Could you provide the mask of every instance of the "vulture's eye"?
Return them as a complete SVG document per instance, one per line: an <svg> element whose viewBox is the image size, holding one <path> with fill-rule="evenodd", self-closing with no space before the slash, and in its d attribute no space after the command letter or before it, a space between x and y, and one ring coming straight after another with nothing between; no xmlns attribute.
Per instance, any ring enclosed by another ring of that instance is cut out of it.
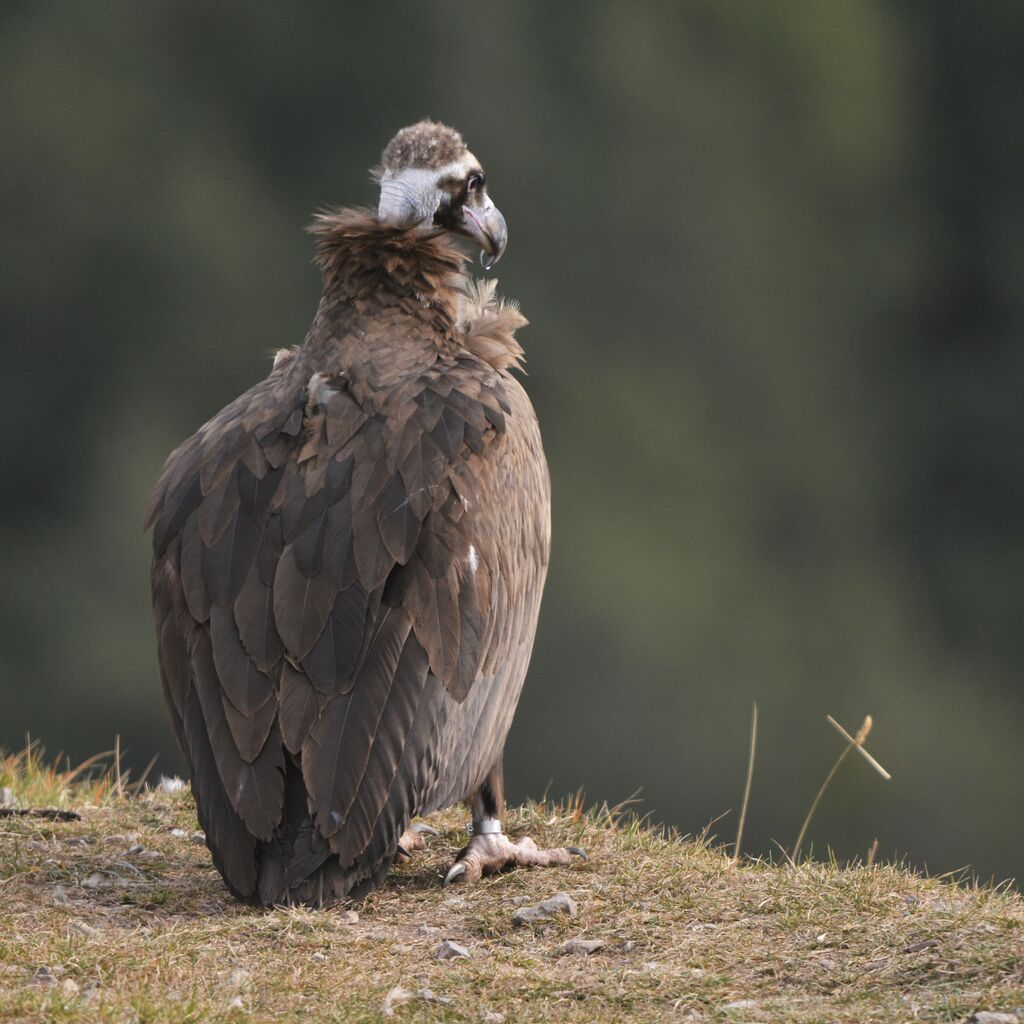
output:
<svg viewBox="0 0 1024 1024"><path fill-rule="evenodd" d="M483 189L485 182L485 176L481 173L472 173L467 180L467 190L471 193L477 193Z"/></svg>

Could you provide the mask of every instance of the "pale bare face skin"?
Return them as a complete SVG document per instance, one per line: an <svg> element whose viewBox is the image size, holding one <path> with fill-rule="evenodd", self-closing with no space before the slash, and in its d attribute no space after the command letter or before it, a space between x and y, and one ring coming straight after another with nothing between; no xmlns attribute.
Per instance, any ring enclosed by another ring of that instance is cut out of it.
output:
<svg viewBox="0 0 1024 1024"><path fill-rule="evenodd" d="M481 262L487 270L499 260L507 245L508 234L504 218L487 193L486 177L478 160L470 151L464 149L459 157L439 167L410 166L384 170L380 175L380 198L378 213L380 219L397 227L440 227L469 238L481 247Z"/></svg>

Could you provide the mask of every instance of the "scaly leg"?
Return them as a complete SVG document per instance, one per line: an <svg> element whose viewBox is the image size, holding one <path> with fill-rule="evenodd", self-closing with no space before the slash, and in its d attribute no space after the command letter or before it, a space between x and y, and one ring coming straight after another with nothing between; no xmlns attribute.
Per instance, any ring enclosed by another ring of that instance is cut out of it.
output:
<svg viewBox="0 0 1024 1024"><path fill-rule="evenodd" d="M574 855L586 860L586 854L580 847L566 847L542 850L527 836L513 842L503 832L505 809L502 759L499 758L482 785L468 801L472 814L472 839L458 854L444 881L445 887L460 878L467 882L476 882L484 875L500 872L520 866L545 866L568 865Z"/></svg>

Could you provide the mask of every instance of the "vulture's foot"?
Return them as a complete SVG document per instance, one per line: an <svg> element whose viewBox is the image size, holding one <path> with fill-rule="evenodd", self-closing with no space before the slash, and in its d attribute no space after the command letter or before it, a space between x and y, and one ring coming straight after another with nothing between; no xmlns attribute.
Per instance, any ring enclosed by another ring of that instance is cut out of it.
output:
<svg viewBox="0 0 1024 1024"><path fill-rule="evenodd" d="M473 835L468 845L462 849L443 880L445 887L460 879L469 883L478 881L482 876L509 870L518 867L568 866L574 856L587 860L587 855L581 848L572 846L540 850L531 838L523 837L513 842L501 831Z"/></svg>
<svg viewBox="0 0 1024 1024"><path fill-rule="evenodd" d="M438 831L431 826L421 823L416 823L409 826L399 839L397 858L400 862L407 862L412 859L413 852L425 850L427 846L425 836L435 837L439 835Z"/></svg>

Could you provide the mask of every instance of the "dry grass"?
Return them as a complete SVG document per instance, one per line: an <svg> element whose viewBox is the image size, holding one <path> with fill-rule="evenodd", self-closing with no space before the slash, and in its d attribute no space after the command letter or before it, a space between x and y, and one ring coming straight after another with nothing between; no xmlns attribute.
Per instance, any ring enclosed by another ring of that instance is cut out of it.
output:
<svg viewBox="0 0 1024 1024"><path fill-rule="evenodd" d="M464 838L464 815L457 810L431 820L443 834L352 915L344 910L247 910L228 898L203 846L194 842L194 809L189 796L148 789L135 794L117 779L67 775L25 756L0 761L0 787L11 787L18 802L77 808L83 819L65 823L25 817L0 818L0 1020L147 1021L657 1021L676 1020L802 1022L964 1021L977 1010L1012 1012L1024 1005L1024 904L1017 893L918 877L896 866L732 864L726 852L568 805L530 805L510 813L509 829L552 845L570 842L589 848L591 862L570 868L507 874L468 889L442 890L439 876ZM580 916L530 928L513 928L512 911L560 892L571 894ZM556 955L559 946L573 937L604 940L594 955ZM468 947L470 958L439 962L432 954L446 937ZM397 986L412 998L393 997L388 1018L384 1001Z"/></svg>

